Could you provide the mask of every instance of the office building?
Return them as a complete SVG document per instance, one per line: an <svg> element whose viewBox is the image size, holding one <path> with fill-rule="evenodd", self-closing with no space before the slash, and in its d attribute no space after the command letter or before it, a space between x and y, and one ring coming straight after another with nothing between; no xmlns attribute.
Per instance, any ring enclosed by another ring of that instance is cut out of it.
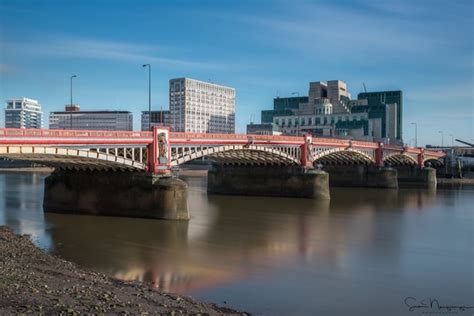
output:
<svg viewBox="0 0 474 316"><path fill-rule="evenodd" d="M142 131L146 131L150 130L153 126L170 126L170 111L165 110L161 110L159 111L151 111L151 124L150 121L149 116L150 116L148 111L142 111L141 118L141 129Z"/></svg>
<svg viewBox="0 0 474 316"><path fill-rule="evenodd" d="M99 130L122 131L129 131L133 130L133 116L131 112L127 111L80 111L79 106L75 104L72 108L70 105L66 105L67 111L51 112L49 116L49 129L63 129L86 130Z"/></svg>
<svg viewBox="0 0 474 316"><path fill-rule="evenodd" d="M182 132L215 133L235 133L235 89L228 87L207 82L186 78L170 79L169 89L170 123L173 131Z"/></svg>
<svg viewBox="0 0 474 316"><path fill-rule="evenodd" d="M365 98L368 102L368 106L372 108L378 108L382 109L387 108L388 111L392 113L396 113L396 115L389 115L387 119L387 126L386 136L396 140L402 143L403 136L402 131L403 119L402 115L403 111L403 93L399 90L394 91L390 91L370 92L359 93L358 98L360 100Z"/></svg>
<svg viewBox="0 0 474 316"><path fill-rule="evenodd" d="M310 82L308 96L284 98L275 98L273 110L262 110L261 122L266 124L274 123L284 135L296 135L311 134L315 136L352 138L354 139L382 141L388 143L401 143L401 113L402 95L400 91L360 93L357 100L351 100L351 95L348 90L346 83L340 80Z"/></svg>
<svg viewBox="0 0 474 316"><path fill-rule="evenodd" d="M31 99L23 97L23 98L12 99L6 101L5 116L5 128L42 128L42 117L41 104L36 100Z"/></svg>

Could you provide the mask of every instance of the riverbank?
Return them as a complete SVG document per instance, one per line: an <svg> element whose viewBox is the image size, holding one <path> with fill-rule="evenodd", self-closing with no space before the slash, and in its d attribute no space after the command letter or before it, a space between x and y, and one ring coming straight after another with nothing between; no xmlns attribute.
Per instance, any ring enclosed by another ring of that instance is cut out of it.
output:
<svg viewBox="0 0 474 316"><path fill-rule="evenodd" d="M13 233L11 229L5 226L0 226L0 283L0 315L21 313L46 314L141 314L154 314L179 315L198 314L221 315L247 315L247 314L208 303L200 302L188 297L172 294L163 293L137 282L124 282L109 277L103 274L80 269L75 264L49 254L38 248L33 244L28 236L20 236Z"/></svg>

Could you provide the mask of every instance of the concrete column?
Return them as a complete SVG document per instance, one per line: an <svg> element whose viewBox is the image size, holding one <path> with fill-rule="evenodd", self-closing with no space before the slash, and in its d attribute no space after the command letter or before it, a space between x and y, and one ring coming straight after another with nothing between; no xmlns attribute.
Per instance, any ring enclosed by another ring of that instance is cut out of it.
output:
<svg viewBox="0 0 474 316"><path fill-rule="evenodd" d="M187 208L187 184L180 179L169 177L161 177L154 175L142 173L122 172L114 172L56 171L45 179L45 190L43 207L45 212L53 212L79 214L88 214L118 216L163 219L186 220L190 218Z"/></svg>
<svg viewBox="0 0 474 316"><path fill-rule="evenodd" d="M437 184L436 169L427 167L422 168L416 167L412 167L406 166L408 167L397 167L398 177L398 181L401 186L405 186L412 187L414 186L419 187L436 188Z"/></svg>
<svg viewBox="0 0 474 316"><path fill-rule="evenodd" d="M324 170L329 173L329 185L335 187L360 187L383 188L398 188L397 174L397 170L392 168L361 165L329 165L324 167Z"/></svg>
<svg viewBox="0 0 474 316"><path fill-rule="evenodd" d="M208 192L216 194L243 195L270 196L295 197L300 197L318 199L330 199L328 174L323 171L311 169L307 170L301 167L295 167L253 166L241 166L214 164L208 173Z"/></svg>

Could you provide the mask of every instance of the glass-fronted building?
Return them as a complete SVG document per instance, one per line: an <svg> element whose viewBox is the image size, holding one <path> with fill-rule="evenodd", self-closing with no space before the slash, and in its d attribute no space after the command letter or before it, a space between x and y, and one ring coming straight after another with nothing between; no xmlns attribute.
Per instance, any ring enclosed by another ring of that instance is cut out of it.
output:
<svg viewBox="0 0 474 316"><path fill-rule="evenodd" d="M41 104L36 100L31 99L23 97L23 98L12 99L6 101L5 114L5 128L42 128L42 117Z"/></svg>
<svg viewBox="0 0 474 316"><path fill-rule="evenodd" d="M390 111L395 111L396 116L387 117L385 121L388 126L393 126L391 131L387 132L386 137L389 137L397 139L397 141L402 142L403 110L403 93L399 89L394 91L367 92L359 93L358 96L358 100L366 99L368 102L368 107L374 109L373 112L381 112L388 106Z"/></svg>

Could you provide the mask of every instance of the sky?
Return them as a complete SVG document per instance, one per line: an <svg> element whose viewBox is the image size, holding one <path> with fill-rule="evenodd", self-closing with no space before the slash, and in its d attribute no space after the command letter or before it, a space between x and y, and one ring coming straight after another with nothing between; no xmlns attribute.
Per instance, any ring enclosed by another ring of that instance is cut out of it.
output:
<svg viewBox="0 0 474 316"><path fill-rule="evenodd" d="M148 109L148 71L141 64L152 64L152 109L168 109L168 83L171 78L188 77L234 87L236 91L236 132L244 133L248 121L260 122L260 110L272 108L273 98L290 96L295 92L307 96L310 81L345 80L354 99L366 84L367 91L402 90L404 94L403 123L404 142L414 146L415 128L412 122L417 123L419 145L430 144L439 145L443 134L445 144L451 144L452 137L474 142L473 124L474 120L474 1L402 0L309 1L179 0L175 1L89 0L0 0L0 101L22 96L39 100L43 107L46 128L49 111L61 111L70 99L69 77L74 74L74 103L80 104L82 110L128 110L134 113L134 129L140 130L140 112ZM4 111L1 112L0 126L4 126Z"/></svg>

